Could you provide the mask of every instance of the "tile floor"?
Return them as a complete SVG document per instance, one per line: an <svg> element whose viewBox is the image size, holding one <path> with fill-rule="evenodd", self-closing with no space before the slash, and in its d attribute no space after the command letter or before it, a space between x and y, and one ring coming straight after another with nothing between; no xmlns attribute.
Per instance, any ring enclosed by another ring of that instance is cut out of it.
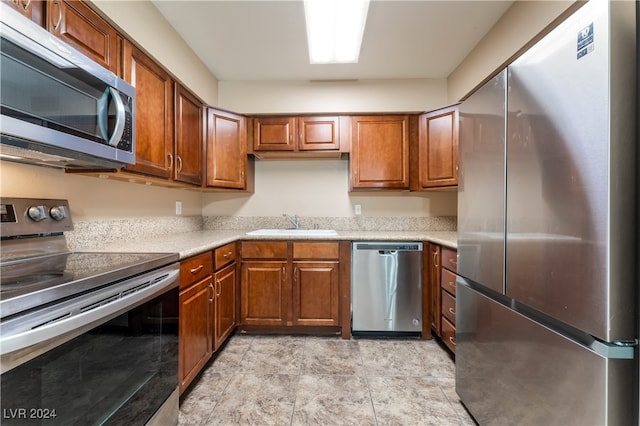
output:
<svg viewBox="0 0 640 426"><path fill-rule="evenodd" d="M179 423L183 425L407 425L476 425L460 403L454 390L454 364L449 354L436 341L364 339L343 340L337 337L283 336L258 336L234 335L183 398L180 408Z"/></svg>

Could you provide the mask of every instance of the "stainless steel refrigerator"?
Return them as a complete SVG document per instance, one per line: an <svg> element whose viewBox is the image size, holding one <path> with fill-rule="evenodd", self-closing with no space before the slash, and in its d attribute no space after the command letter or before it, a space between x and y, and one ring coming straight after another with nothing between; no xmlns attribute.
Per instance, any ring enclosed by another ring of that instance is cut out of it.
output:
<svg viewBox="0 0 640 426"><path fill-rule="evenodd" d="M638 388L637 241L636 234L638 193L636 163L637 129L636 2L591 0L460 105L460 164L458 210L458 244L456 390L464 404L481 425L637 425Z"/></svg>

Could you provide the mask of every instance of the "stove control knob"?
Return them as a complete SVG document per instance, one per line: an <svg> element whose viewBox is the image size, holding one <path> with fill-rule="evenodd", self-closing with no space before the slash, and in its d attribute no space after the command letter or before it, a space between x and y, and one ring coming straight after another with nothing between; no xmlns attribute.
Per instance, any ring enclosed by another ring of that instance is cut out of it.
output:
<svg viewBox="0 0 640 426"><path fill-rule="evenodd" d="M63 206L54 206L56 207L52 207L49 211L49 214L51 218L57 221L59 221L63 220L66 216L65 207Z"/></svg>
<svg viewBox="0 0 640 426"><path fill-rule="evenodd" d="M27 210L27 214L29 218L37 222L41 221L47 217L45 206L32 206Z"/></svg>

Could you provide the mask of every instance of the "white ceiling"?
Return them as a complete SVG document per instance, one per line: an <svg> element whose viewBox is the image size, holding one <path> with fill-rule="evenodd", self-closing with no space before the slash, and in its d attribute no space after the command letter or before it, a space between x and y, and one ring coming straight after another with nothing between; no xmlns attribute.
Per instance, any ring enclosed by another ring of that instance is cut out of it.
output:
<svg viewBox="0 0 640 426"><path fill-rule="evenodd" d="M303 3L299 0L220 1L151 0L158 9L219 80L314 80L446 78L466 56L511 5L514 1L489 1L371 0L358 64L309 65Z"/></svg>

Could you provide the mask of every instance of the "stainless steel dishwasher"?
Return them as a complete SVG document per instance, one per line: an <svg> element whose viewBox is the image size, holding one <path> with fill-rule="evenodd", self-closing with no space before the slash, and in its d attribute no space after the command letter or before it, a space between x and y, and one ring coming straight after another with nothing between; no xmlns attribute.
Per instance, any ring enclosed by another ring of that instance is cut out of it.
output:
<svg viewBox="0 0 640 426"><path fill-rule="evenodd" d="M419 334L422 329L422 255L423 245L419 242L353 242L352 248L351 295L352 323L353 335L380 334Z"/></svg>

